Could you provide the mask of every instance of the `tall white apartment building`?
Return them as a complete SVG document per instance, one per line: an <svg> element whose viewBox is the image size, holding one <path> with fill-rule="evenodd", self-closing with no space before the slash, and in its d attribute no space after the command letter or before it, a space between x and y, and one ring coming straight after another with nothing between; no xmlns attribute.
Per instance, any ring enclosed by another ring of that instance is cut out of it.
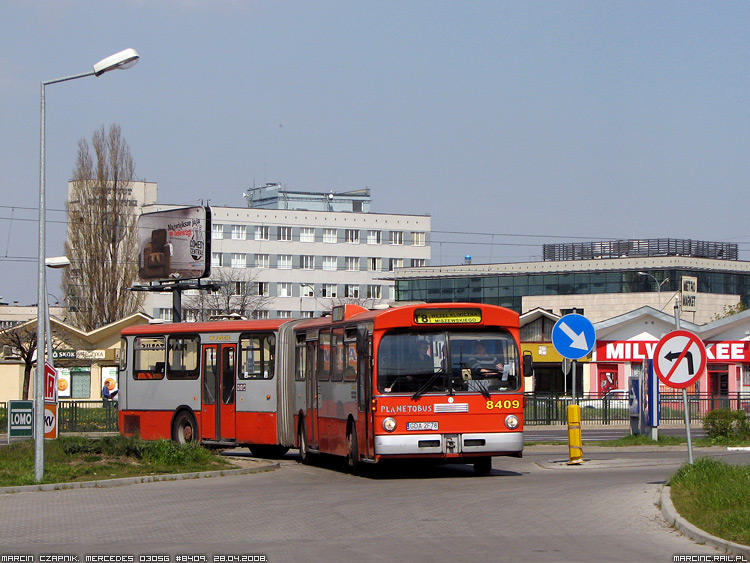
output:
<svg viewBox="0 0 750 563"><path fill-rule="evenodd" d="M211 279L216 279L221 269L246 270L253 292L265 298L262 309L254 313L259 318L285 318L318 316L338 303L357 303L372 307L395 300L395 270L399 268L429 266L431 256L430 241L431 217L424 215L370 213L370 190L347 192L292 192L284 190L278 183L247 191L247 207L212 207L211 258ZM168 293L147 293L144 312L157 318L172 320L172 296ZM184 320L190 320L189 301L191 291L182 297ZM155 204L142 207L144 213L177 207L172 205Z"/></svg>

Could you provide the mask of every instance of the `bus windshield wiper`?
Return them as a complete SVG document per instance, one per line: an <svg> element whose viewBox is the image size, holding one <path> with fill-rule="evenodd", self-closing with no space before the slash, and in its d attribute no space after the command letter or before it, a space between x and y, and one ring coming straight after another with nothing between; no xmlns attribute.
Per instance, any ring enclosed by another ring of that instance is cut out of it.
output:
<svg viewBox="0 0 750 563"><path fill-rule="evenodd" d="M474 387L477 387L484 398L489 400L491 398L490 393L487 387L483 383L485 382L481 379L475 379L472 377L471 381L474 381L475 383ZM469 370L470 373L473 373L474 369L464 362L460 362L460 368ZM485 371L493 371L488 369ZM468 381L467 383L467 389L468 387Z"/></svg>
<svg viewBox="0 0 750 563"><path fill-rule="evenodd" d="M429 389L439 376L443 375L443 372L436 372L412 395L412 399L416 400L420 397Z"/></svg>

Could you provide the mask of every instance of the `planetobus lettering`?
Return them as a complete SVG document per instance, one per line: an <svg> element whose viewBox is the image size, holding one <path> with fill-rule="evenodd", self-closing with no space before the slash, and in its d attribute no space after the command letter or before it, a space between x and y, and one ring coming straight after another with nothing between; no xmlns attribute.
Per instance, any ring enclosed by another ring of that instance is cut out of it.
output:
<svg viewBox="0 0 750 563"><path fill-rule="evenodd" d="M391 414L406 413L429 413L433 412L433 405L399 405L395 406L385 405L381 405L380 412L385 413Z"/></svg>

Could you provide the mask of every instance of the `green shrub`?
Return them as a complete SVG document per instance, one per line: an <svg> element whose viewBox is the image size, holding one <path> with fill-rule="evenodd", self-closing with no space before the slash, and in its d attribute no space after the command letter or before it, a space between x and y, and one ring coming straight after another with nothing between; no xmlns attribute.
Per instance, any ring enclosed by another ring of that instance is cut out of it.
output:
<svg viewBox="0 0 750 563"><path fill-rule="evenodd" d="M212 453L207 449L193 442L182 445L180 445L170 440L156 440L158 441L149 442L144 445L142 455L142 461L156 465L168 466L181 465L188 465L192 463L202 463L209 462L212 458Z"/></svg>
<svg viewBox="0 0 750 563"><path fill-rule="evenodd" d="M734 411L726 408L713 410L704 416L703 425L708 438L713 442L718 443L735 439L745 439L750 437L750 423L746 414L744 411Z"/></svg>

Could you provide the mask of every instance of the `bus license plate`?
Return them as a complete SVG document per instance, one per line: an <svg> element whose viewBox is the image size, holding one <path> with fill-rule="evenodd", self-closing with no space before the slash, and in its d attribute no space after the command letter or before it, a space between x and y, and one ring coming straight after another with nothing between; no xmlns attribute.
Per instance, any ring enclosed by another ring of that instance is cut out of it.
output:
<svg viewBox="0 0 750 563"><path fill-rule="evenodd" d="M407 431L422 431L426 430L437 431L438 429L438 422L436 421L434 422L408 422L406 427Z"/></svg>

